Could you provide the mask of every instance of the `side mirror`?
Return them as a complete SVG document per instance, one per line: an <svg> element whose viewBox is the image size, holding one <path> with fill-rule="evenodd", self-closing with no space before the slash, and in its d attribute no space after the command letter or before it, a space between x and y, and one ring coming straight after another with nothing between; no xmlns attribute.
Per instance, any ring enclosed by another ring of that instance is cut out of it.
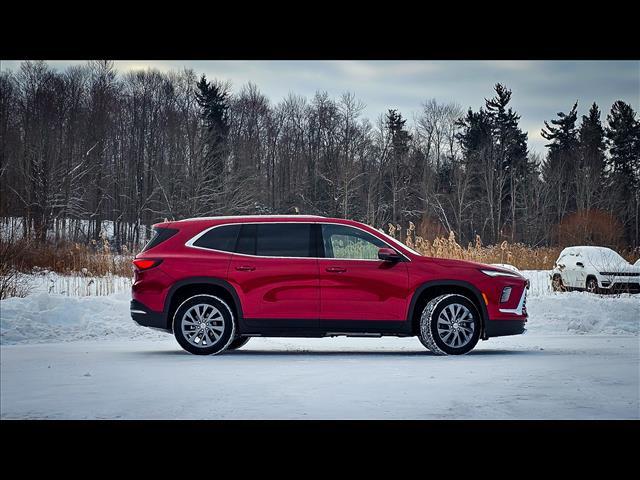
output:
<svg viewBox="0 0 640 480"><path fill-rule="evenodd" d="M576 265L580 267L584 268L584 264L581 262L576 262Z"/></svg>
<svg viewBox="0 0 640 480"><path fill-rule="evenodd" d="M395 262L400 260L401 258L400 256L394 249L390 248L383 247L378 250L378 257L380 260L387 261Z"/></svg>

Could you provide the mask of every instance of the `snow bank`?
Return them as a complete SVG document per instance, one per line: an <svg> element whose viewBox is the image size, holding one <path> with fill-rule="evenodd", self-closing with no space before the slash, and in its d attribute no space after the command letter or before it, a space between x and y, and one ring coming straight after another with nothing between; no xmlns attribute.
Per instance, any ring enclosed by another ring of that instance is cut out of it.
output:
<svg viewBox="0 0 640 480"><path fill-rule="evenodd" d="M527 300L527 308L530 317L526 327L530 333L552 334L559 333L582 334L623 335L638 335L640 331L640 296L627 294L617 295L596 295L585 292L559 292L544 296L532 297Z"/></svg>
<svg viewBox="0 0 640 480"><path fill-rule="evenodd" d="M97 339L145 337L150 338L166 338L166 334L138 326L131 318L129 311L130 294L119 294L104 296L77 297L44 293L40 293L24 298L12 298L0 301L0 344L43 343Z"/></svg>
<svg viewBox="0 0 640 480"><path fill-rule="evenodd" d="M59 287L66 286L67 280L56 276L41 278L32 295L25 298L13 298L0 301L0 344L65 342L80 340L114 338L167 338L165 334L139 326L131 319L129 313L130 287L126 282L116 283L124 292L104 296L80 296L54 293L65 289ZM521 271L531 282L527 303L530 318L527 327L529 334L577 334L638 335L640 331L640 295L596 295L584 292L552 292L550 284L550 271ZM56 290L49 290L55 284Z"/></svg>

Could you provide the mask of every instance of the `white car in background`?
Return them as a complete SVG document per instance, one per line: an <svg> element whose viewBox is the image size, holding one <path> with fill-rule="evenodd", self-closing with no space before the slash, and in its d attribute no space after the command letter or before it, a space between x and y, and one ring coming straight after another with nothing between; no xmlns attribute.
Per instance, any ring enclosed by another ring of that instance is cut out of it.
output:
<svg viewBox="0 0 640 480"><path fill-rule="evenodd" d="M631 264L611 248L592 246L574 246L565 248L556 261L551 275L553 291L584 290L594 293L621 292L640 293L640 266Z"/></svg>

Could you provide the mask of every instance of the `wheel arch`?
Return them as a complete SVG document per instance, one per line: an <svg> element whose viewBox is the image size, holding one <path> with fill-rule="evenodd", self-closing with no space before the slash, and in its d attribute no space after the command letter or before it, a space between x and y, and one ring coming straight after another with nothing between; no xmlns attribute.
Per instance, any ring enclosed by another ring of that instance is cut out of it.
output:
<svg viewBox="0 0 640 480"><path fill-rule="evenodd" d="M430 299L441 294L450 293L458 293L468 297L471 302L476 306L480 314L482 327L481 339L486 339L486 326L488 319L488 311L481 292L472 284L468 282L460 280L435 280L421 284L415 291L412 297L408 311L407 320L413 334L417 333L419 326L419 315L423 307L427 302Z"/></svg>
<svg viewBox="0 0 640 480"><path fill-rule="evenodd" d="M190 296L200 293L207 293L216 295L229 303L229 306L233 311L239 330L243 317L243 313L241 303L238 295L233 286L225 280L213 277L190 277L181 280L173 284L169 290L165 299L164 308L165 321L167 330L173 331L172 319L174 309L184 300Z"/></svg>
<svg viewBox="0 0 640 480"><path fill-rule="evenodd" d="M596 284L596 288L600 288L601 282L598 277L599 276L592 272L586 275L585 282L585 288L588 288L588 284L591 279L595 280Z"/></svg>

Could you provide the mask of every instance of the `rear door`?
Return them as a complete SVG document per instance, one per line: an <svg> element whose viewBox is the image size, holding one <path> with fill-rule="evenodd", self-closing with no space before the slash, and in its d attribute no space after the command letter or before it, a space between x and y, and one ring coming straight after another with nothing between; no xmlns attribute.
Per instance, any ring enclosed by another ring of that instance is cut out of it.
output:
<svg viewBox="0 0 640 480"><path fill-rule="evenodd" d="M325 258L319 259L320 287L320 322L329 320L364 321L388 320L393 321L404 321L408 283L407 261L387 262L378 259L378 249L382 247L392 247L368 232L354 227L338 224L321 224L322 242Z"/></svg>
<svg viewBox="0 0 640 480"><path fill-rule="evenodd" d="M254 320L265 327L286 326L316 327L319 311L319 280L315 238L310 223L296 222L285 222L279 223L265 222L242 225L236 248L229 269L228 280L236 289L241 299L245 320L255 324Z"/></svg>

